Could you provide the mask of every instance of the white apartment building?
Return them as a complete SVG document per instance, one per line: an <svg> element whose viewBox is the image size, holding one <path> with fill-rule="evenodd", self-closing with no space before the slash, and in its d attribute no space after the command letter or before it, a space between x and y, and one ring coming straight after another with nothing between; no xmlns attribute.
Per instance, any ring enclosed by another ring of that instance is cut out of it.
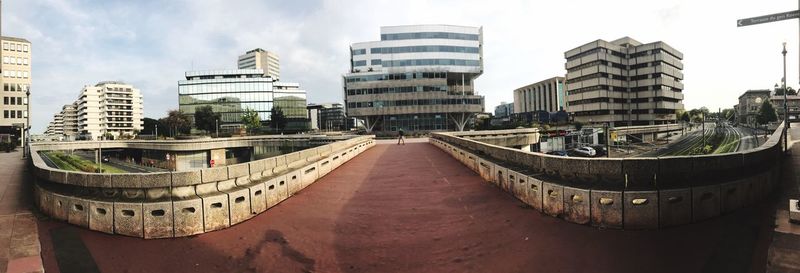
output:
<svg viewBox="0 0 800 273"><path fill-rule="evenodd" d="M13 134L19 136L20 132L19 128L16 128L12 125L19 124L26 124L28 115L26 92L30 90L31 80L31 43L25 39L2 36L0 40L2 43L2 77L1 79L3 87L0 91L3 100L0 106L2 113L0 117L0 134Z"/></svg>
<svg viewBox="0 0 800 273"><path fill-rule="evenodd" d="M77 108L77 128L80 139L101 139L104 134L111 134L115 139L126 135L131 136L143 129L143 100L140 90L135 88L131 85L120 82L110 81L99 83L93 86L85 86L75 104Z"/></svg>
<svg viewBox="0 0 800 273"><path fill-rule="evenodd" d="M280 79L280 64L279 57L276 53L259 48L257 48L249 51L238 57L238 69L261 69L264 71L264 75L270 77L276 81Z"/></svg>

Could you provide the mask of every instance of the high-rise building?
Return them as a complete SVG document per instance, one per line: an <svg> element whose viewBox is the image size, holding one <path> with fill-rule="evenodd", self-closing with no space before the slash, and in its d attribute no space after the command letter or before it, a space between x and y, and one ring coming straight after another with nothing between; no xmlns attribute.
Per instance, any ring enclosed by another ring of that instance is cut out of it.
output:
<svg viewBox="0 0 800 273"><path fill-rule="evenodd" d="M105 81L92 86L85 86L81 92L78 99L75 103L77 107L77 123L79 138L84 139L106 139L105 135L109 134L116 138L132 136L143 128L143 99L140 90L128 84L115 81Z"/></svg>
<svg viewBox="0 0 800 273"><path fill-rule="evenodd" d="M63 136L64 131L63 116L61 112L54 114L54 116L53 121L50 122L47 128L46 134L48 135L61 137L62 136Z"/></svg>
<svg viewBox="0 0 800 273"><path fill-rule="evenodd" d="M0 107L2 110L2 116L0 116L0 134L9 134L20 136L21 130L14 125L23 125L20 127L27 127L27 119L28 115L27 108L28 103L26 94L30 89L32 75L31 74L31 43L25 39L2 36L0 40L2 44L2 80L1 80L3 87L2 91L3 103Z"/></svg>
<svg viewBox="0 0 800 273"><path fill-rule="evenodd" d="M483 73L482 42L482 28L476 27L441 25L381 26L381 40L351 44L351 71L344 75L344 89L347 116L362 119L368 131L396 131L400 129L411 131L463 130L468 121L476 114L484 112L484 98L476 93L474 86L474 80Z"/></svg>
<svg viewBox="0 0 800 273"><path fill-rule="evenodd" d="M572 112L574 120L586 123L609 123L613 126L666 124L675 122L676 110L683 109L683 82L682 65L683 54L662 41L643 44L627 36L610 42L597 40L565 52L567 74L566 81L568 112Z"/></svg>
<svg viewBox="0 0 800 273"><path fill-rule="evenodd" d="M338 131L347 129L347 119L345 115L344 106L340 103L325 103L321 104L309 104L307 107L311 124L311 130L333 130Z"/></svg>
<svg viewBox="0 0 800 273"><path fill-rule="evenodd" d="M53 121L50 122L45 133L46 135L58 137L58 139L71 141L76 139L78 135L78 115L76 101L75 103L64 105L59 113L54 114Z"/></svg>
<svg viewBox="0 0 800 273"><path fill-rule="evenodd" d="M231 70L191 71L185 73L185 80L178 81L179 109L194 122L194 113L198 107L211 106L213 111L221 114L220 128L227 129L242 127L241 117L248 109L256 111L263 122L271 121L270 112L273 107L279 107L287 119L286 130L304 130L308 128L308 124L306 104L306 91L301 89L298 83L277 82L274 78L266 76L263 69L239 69Z"/></svg>
<svg viewBox="0 0 800 273"><path fill-rule="evenodd" d="M515 112L514 103L511 103L501 102L500 105L496 106L494 112L494 116L499 118L508 117L509 117Z"/></svg>
<svg viewBox="0 0 800 273"><path fill-rule="evenodd" d="M264 75L271 77L276 81L280 79L280 64L279 57L276 53L259 48L257 48L249 51L238 57L238 69L261 69L264 71Z"/></svg>
<svg viewBox="0 0 800 273"><path fill-rule="evenodd" d="M564 90L564 77L555 77L518 88L514 92L514 108L516 113L523 113L544 111L550 113L557 112L564 109L566 105Z"/></svg>

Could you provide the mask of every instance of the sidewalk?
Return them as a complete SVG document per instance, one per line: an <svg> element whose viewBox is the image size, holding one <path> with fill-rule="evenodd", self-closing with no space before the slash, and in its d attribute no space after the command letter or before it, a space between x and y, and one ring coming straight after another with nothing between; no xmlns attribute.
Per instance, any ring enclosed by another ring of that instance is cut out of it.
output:
<svg viewBox="0 0 800 273"><path fill-rule="evenodd" d="M21 148L15 152L9 153L0 153L0 203L0 272L16 273L21 272L44 272L40 255L41 249L38 237L37 222L31 211L33 207L32 189L30 185L33 178L25 171L25 162L22 158Z"/></svg>

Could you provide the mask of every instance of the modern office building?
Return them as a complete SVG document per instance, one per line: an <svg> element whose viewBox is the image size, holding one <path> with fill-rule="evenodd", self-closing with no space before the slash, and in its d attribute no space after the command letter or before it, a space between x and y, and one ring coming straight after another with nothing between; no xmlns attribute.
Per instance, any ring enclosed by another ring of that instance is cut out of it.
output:
<svg viewBox="0 0 800 273"><path fill-rule="evenodd" d="M276 53L257 48L249 51L238 57L238 69L261 69L264 71L264 75L271 77L276 81L280 79L280 64L279 57Z"/></svg>
<svg viewBox="0 0 800 273"><path fill-rule="evenodd" d="M336 131L344 130L348 128L344 108L341 103L324 103L320 104L310 104L307 106L309 118L311 122L311 130Z"/></svg>
<svg viewBox="0 0 800 273"><path fill-rule="evenodd" d="M116 81L105 81L92 86L85 86L81 92L78 100L74 103L77 107L77 117L78 139L105 139L108 133L115 138L131 137L143 129L143 98L139 89L135 89L132 85Z"/></svg>
<svg viewBox="0 0 800 273"><path fill-rule="evenodd" d="M514 107L514 103L501 102L500 105L496 106L494 112L494 116L498 118L502 118L509 117L515 112Z"/></svg>
<svg viewBox="0 0 800 273"><path fill-rule="evenodd" d="M441 25L381 26L381 40L351 44L351 70L343 76L347 117L353 117L363 120L368 131L396 131L400 129L407 131L427 131L462 130L474 115L484 111L484 98L476 93L474 81L483 71L482 28L476 27Z"/></svg>
<svg viewBox="0 0 800 273"><path fill-rule="evenodd" d="M762 89L760 90L748 90L737 98L739 102L734 108L736 112L736 122L744 124L754 127L757 124L756 117L764 101L769 101L771 97L772 91L767 89ZM782 95L781 97L781 103L782 101Z"/></svg>
<svg viewBox="0 0 800 273"><path fill-rule="evenodd" d="M518 120L524 123L538 122L542 123L559 122L567 122L568 116L565 111L566 107L566 96L564 86L564 77L553 77L548 79L521 87L514 90L514 103L515 113L512 115L514 120Z"/></svg>
<svg viewBox="0 0 800 273"><path fill-rule="evenodd" d="M26 93L30 90L30 86L32 81L31 68L31 43L26 39L2 36L0 40L2 43L2 70L2 78L1 80L3 87L2 91L3 103L0 107L2 110L2 116L0 116L0 134L9 134L19 137L21 133L20 127L27 127L27 119L28 115L27 108L28 103Z"/></svg>
<svg viewBox="0 0 800 273"><path fill-rule="evenodd" d="M665 124L675 122L675 111L683 108L683 82L682 65L683 54L662 41L643 44L627 36L610 42L597 40L565 52L567 75L565 80L567 93L567 111L573 114L573 120L585 123L609 123L613 126Z"/></svg>
<svg viewBox="0 0 800 273"><path fill-rule="evenodd" d="M304 130L308 128L308 124L306 104L306 91L300 89L299 84L275 81L272 77L266 76L263 69L238 69L230 70L190 71L185 73L185 80L178 81L179 109L193 121L196 108L207 105L211 106L214 112L221 114L220 127L224 129L242 128L241 118L243 113L249 109L257 111L263 123L270 121L270 112L274 106L281 109L288 122L285 129L290 130Z"/></svg>

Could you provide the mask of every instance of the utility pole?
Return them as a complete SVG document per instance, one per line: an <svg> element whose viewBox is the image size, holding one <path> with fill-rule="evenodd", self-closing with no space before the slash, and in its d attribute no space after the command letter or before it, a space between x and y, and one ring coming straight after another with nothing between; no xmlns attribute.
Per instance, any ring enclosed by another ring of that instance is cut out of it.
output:
<svg viewBox="0 0 800 273"><path fill-rule="evenodd" d="M789 127L789 122L790 124L789 117L788 106L787 93L786 80L787 82L786 73L786 56L787 52L786 47L786 41L783 44L782 56L783 55L783 81L784 113L784 125L783 132L784 146L785 152L788 147L787 131ZM800 0L799 1L800 6Z"/></svg>
<svg viewBox="0 0 800 273"><path fill-rule="evenodd" d="M605 125L606 144L606 157L609 158L610 158L610 152L611 154L610 145L610 139L611 141L610 132L610 127L609 123L611 122L606 122Z"/></svg>
<svg viewBox="0 0 800 273"><path fill-rule="evenodd" d="M155 134L155 138L157 141L158 137L158 133L157 128L158 130L158 124L156 124L154 126Z"/></svg>
<svg viewBox="0 0 800 273"><path fill-rule="evenodd" d="M215 122L216 137L218 138L219 136L219 119L216 119Z"/></svg>

